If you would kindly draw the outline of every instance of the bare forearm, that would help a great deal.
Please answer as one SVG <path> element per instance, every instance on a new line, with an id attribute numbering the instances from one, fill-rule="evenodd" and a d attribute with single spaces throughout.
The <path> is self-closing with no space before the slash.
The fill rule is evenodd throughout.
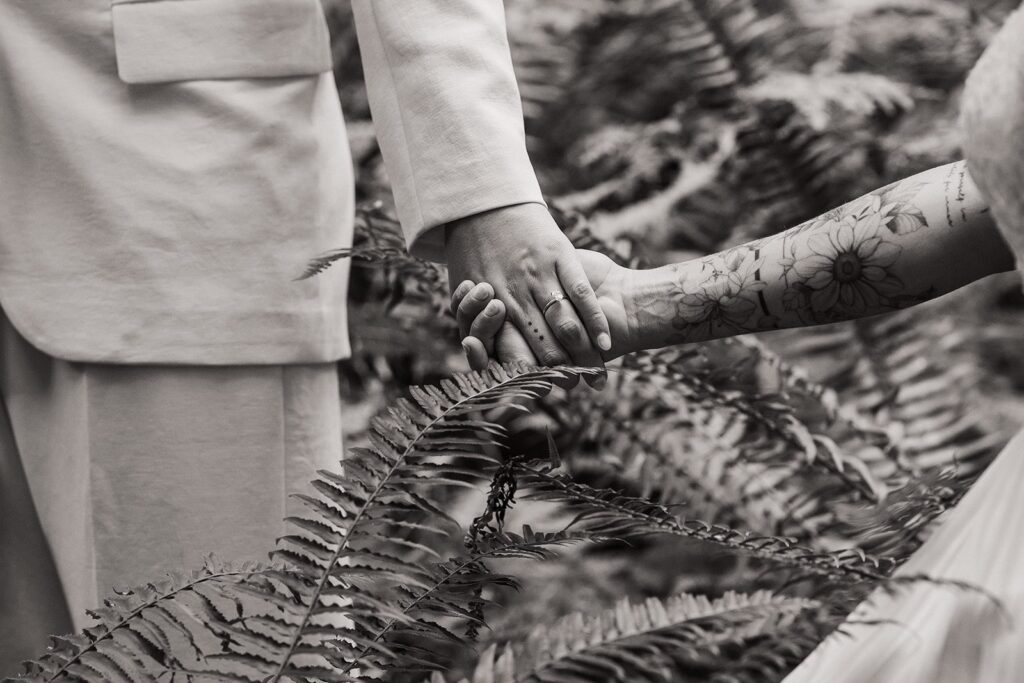
<path id="1" fill-rule="evenodd" d="M 812 325 L 865 317 L 902 308 L 939 296 L 987 275 L 1012 269 L 1014 259 L 989 215 L 988 209 L 962 161 L 930 170 L 878 190 L 790 230 L 696 260 L 647 271 L 632 271 L 624 297 L 632 347 L 651 348 L 772 329 Z"/>

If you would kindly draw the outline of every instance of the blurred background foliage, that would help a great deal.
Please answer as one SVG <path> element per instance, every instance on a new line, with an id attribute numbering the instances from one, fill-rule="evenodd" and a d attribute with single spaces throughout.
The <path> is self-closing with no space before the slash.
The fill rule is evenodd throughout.
<path id="1" fill-rule="evenodd" d="M 962 80 L 1016 0 L 506 0 L 510 40 L 524 105 L 530 153 L 556 218 L 579 246 L 601 249 L 622 262 L 644 267 L 682 260 L 787 228 L 890 181 L 960 158 L 957 116 Z M 1021 423 L 1024 371 L 1019 352 L 1024 302 L 1016 274 L 986 280 L 930 305 L 876 319 L 645 353 L 623 359 L 605 391 L 553 392 L 515 426 L 522 451 L 546 448 L 549 433 L 574 479 L 680 508 L 684 517 L 780 537 L 825 550 L 853 547 L 900 562 L 911 553 Z M 393 218 L 386 175 L 370 122 L 355 33 L 346 1 L 328 1 L 338 78 L 357 168 L 360 209 L 349 307 L 355 355 L 343 364 L 347 444 L 365 441 L 371 418 L 412 384 L 432 383 L 465 368 L 448 307 L 445 269 L 407 257 Z M 730 590 L 808 592 L 764 571 L 760 560 L 670 534 L 634 542 L 575 546 L 527 569 L 519 592 L 496 590 L 480 645 L 536 650 L 537 628 L 578 613 L 594 615 L 626 598 L 634 602 L 686 593 L 718 598 Z M 779 666 L 693 669 L 685 681 L 786 668 L 840 620 L 855 594 L 790 639 L 753 638 L 742 647 L 746 658 Z M 509 511 L 506 523 L 556 529 L 572 518 L 557 504 L 522 500 Z M 467 524 L 483 506 L 483 492 L 451 498 L 456 517 Z M 491 663 L 452 650 L 453 681 Z"/>

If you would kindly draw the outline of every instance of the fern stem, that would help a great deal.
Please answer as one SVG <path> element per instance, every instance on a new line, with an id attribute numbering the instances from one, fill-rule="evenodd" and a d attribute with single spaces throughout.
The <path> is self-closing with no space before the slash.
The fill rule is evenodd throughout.
<path id="1" fill-rule="evenodd" d="M 420 437 L 431 427 L 446 416 L 442 415 L 423 429 L 396 460 L 391 467 L 359 509 L 347 531 L 345 540 L 339 546 L 330 559 L 311 597 L 309 609 L 305 612 L 288 645 L 288 649 L 277 670 L 271 677 L 267 679 L 268 683 L 275 683 L 281 680 L 285 669 L 294 653 L 320 599 L 322 593 L 331 575 L 331 570 L 338 562 L 343 552 L 348 549 L 353 530 L 365 516 L 368 508 L 374 502 L 394 473 L 412 450 Z"/>
<path id="2" fill-rule="evenodd" d="M 160 677 L 168 673 L 171 675 L 171 681 L 174 682 L 174 676 L 180 674 L 185 676 L 190 683 L 195 677 L 200 676 L 202 681 L 208 681 L 211 683 L 218 681 L 225 681 L 229 683 L 238 683 L 238 681 L 251 681 L 248 678 L 234 677 L 229 674 L 219 672 L 199 671 L 194 671 L 187 669 L 167 669 L 165 672 L 161 672 Z"/>
<path id="3" fill-rule="evenodd" d="M 296 650 L 303 633 L 311 618 L 326 585 L 332 574 L 331 570 L 338 562 L 342 554 L 347 550 L 354 531 L 366 515 L 368 510 L 397 471 L 414 450 L 419 442 L 432 428 L 449 418 L 452 413 L 470 402 L 497 390 L 494 386 L 455 401 L 439 415 L 432 419 L 411 438 L 409 443 L 397 457 L 371 493 L 368 495 L 348 527 L 345 539 L 331 556 L 324 572 L 310 598 L 309 607 L 304 614 L 289 643 L 286 654 L 274 674 L 266 679 L 267 683 L 275 683 L 283 678 L 285 670 Z M 559 373 L 544 368 L 550 378 Z M 512 376 L 512 382 L 524 375 Z"/>
<path id="4" fill-rule="evenodd" d="M 611 498 L 598 496 L 595 491 L 584 485 L 566 481 L 558 476 L 534 467 L 524 466 L 527 487 L 559 494 L 555 499 L 573 505 L 585 507 L 597 513 L 609 512 L 618 516 L 620 520 L 631 520 L 636 523 L 634 530 L 640 533 L 664 533 L 709 542 L 780 564 L 830 577 L 839 574 L 855 580 L 885 581 L 888 577 L 876 569 L 881 569 L 883 560 L 875 559 L 857 551 L 851 551 L 861 563 L 871 568 L 852 565 L 853 556 L 844 558 L 834 554 L 820 553 L 793 543 L 791 539 L 769 536 L 746 535 L 729 527 L 711 525 L 703 522 L 682 522 L 665 509 L 649 502 L 621 496 Z M 653 514 L 649 509 L 659 509 L 663 514 Z"/>
<path id="5" fill-rule="evenodd" d="M 498 553 L 514 549 L 523 549 L 540 548 L 557 543 L 558 541 L 547 540 L 535 542 L 509 543 L 491 548 L 486 551 L 475 553 L 464 559 L 461 563 L 449 570 L 432 586 L 424 591 L 400 612 L 404 615 L 410 613 L 425 599 L 430 596 L 454 577 L 459 575 L 467 568 Z M 391 618 L 373 638 L 371 642 L 377 643 L 393 629 L 398 622 L 398 618 Z M 342 673 L 347 673 L 356 666 L 360 658 L 368 654 L 372 648 L 364 645 L 364 648 Z"/>

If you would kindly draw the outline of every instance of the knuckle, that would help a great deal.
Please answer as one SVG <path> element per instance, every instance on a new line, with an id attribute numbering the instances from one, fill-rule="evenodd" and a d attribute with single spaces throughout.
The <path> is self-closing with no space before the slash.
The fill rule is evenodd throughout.
<path id="1" fill-rule="evenodd" d="M 580 297 L 584 297 L 590 295 L 591 289 L 589 283 L 582 281 L 580 281 L 575 283 L 571 286 L 571 290 L 575 296 Z"/>
<path id="2" fill-rule="evenodd" d="M 467 314 L 473 314 L 481 308 L 479 301 L 470 297 L 468 297 L 463 300 L 458 309 L 460 313 Z"/>
<path id="3" fill-rule="evenodd" d="M 564 356 L 558 352 L 549 351 L 542 354 L 542 360 L 543 364 L 549 366 L 558 365 L 562 365 L 566 363 Z"/>
<path id="4" fill-rule="evenodd" d="M 557 323 L 556 328 L 557 333 L 561 338 L 574 339 L 578 338 L 580 330 L 578 325 L 573 320 L 562 320 Z"/>
<path id="5" fill-rule="evenodd" d="M 498 298 L 506 303 L 505 304 L 511 308 L 520 308 L 527 300 L 528 295 L 522 286 L 512 282 L 509 282 L 500 290 L 505 294 Z"/>

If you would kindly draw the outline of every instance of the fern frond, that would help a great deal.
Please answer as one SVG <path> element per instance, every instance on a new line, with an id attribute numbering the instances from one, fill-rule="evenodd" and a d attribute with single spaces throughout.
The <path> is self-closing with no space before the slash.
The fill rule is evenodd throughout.
<path id="1" fill-rule="evenodd" d="M 436 599 L 453 603 L 459 599 L 457 591 L 442 591 L 436 575 L 401 559 L 401 548 L 374 523 L 384 519 L 405 520 L 410 513 L 424 512 L 436 519 L 451 519 L 426 498 L 415 492 L 415 487 L 445 485 L 466 481 L 465 469 L 452 466 L 451 457 L 470 458 L 484 466 L 498 462 L 487 452 L 503 434 L 499 425 L 467 419 L 470 414 L 537 398 L 550 390 L 554 380 L 565 375 L 564 371 L 493 365 L 487 373 L 473 373 L 442 382 L 441 386 L 412 388 L 414 404 L 404 401 L 386 417 L 375 420 L 370 449 L 358 450 L 344 478 L 323 472 L 317 487 L 321 495 L 310 505 L 318 530 L 311 534 L 290 534 L 282 539 L 274 555 L 290 567 L 288 588 L 300 606 L 295 610 L 296 622 L 287 624 L 290 634 L 267 674 L 275 681 L 285 677 L 313 677 L 323 665 L 346 672 L 367 665 L 377 667 L 402 653 L 381 644 L 375 636 L 392 622 L 375 613 L 381 603 L 392 604 L 409 589 L 437 587 Z M 348 615 L 365 613 L 343 642 L 334 637 L 310 637 L 306 629 L 324 616 L 342 620 Z M 420 620 L 415 627 L 427 634 L 446 639 L 446 631 L 438 624 Z M 306 655 L 318 657 L 321 664 L 311 666 L 301 663 Z M 364 575 L 374 583 L 356 586 L 351 580 Z M 373 650 L 375 656 L 366 662 L 360 660 Z M 267 578 L 282 580 L 283 573 Z"/>
<path id="2" fill-rule="evenodd" d="M 794 104 L 806 117 L 811 126 L 819 130 L 826 129 L 834 110 L 841 110 L 865 120 L 877 114 L 890 118 L 894 118 L 912 110 L 915 104 L 909 86 L 882 75 L 869 73 L 813 73 L 809 74 L 776 71 L 745 90 L 744 95 L 755 101 L 784 99 Z"/>
<path id="3" fill-rule="evenodd" d="M 688 83 L 702 106 L 714 108 L 733 106 L 739 84 L 758 80 L 763 73 L 766 50 L 758 49 L 766 38 L 777 26 L 776 20 L 759 16 L 754 4 L 748 0 L 690 0 L 682 2 L 669 2 L 651 3 L 666 8 L 674 17 L 673 32 L 666 48 L 670 53 L 685 57 L 689 70 Z"/>
<path id="4" fill-rule="evenodd" d="M 362 672 L 369 675 L 373 670 L 365 665 L 375 660 L 376 651 L 383 645 L 404 635 L 429 636 L 428 624 L 441 628 L 439 619 L 459 616 L 471 622 L 478 619 L 472 608 L 472 603 L 480 599 L 481 587 L 488 585 L 518 586 L 517 580 L 510 575 L 491 572 L 485 563 L 490 560 L 507 559 L 546 560 L 554 557 L 553 548 L 589 540 L 591 535 L 566 531 L 556 532 L 538 532 L 525 525 L 520 534 L 501 532 L 490 535 L 471 552 L 436 565 L 429 570 L 431 583 L 416 590 L 409 590 L 401 605 L 369 638 L 369 642 L 353 657 L 354 661 L 362 662 Z M 444 663 L 425 657 L 411 658 L 398 651 L 387 664 L 388 671 L 435 669 L 444 668 Z M 459 644 L 458 638 L 451 638 L 455 644 Z M 444 629 L 440 634 L 449 635 Z"/>
<path id="5" fill-rule="evenodd" d="M 663 600 L 652 598 L 636 605 L 622 600 L 615 608 L 593 616 L 576 613 L 550 627 L 538 626 L 522 646 L 516 649 L 517 680 L 547 682 L 589 680 L 648 682 L 671 680 L 673 674 L 681 669 L 702 668 L 712 661 L 723 657 L 723 648 L 728 645 L 738 645 L 769 632 L 772 627 L 789 623 L 802 612 L 819 607 L 814 600 L 776 595 L 762 591 L 751 594 L 729 592 L 717 599 L 682 594 Z"/>
<path id="6" fill-rule="evenodd" d="M 760 364 L 774 374 L 776 382 L 785 392 L 813 402 L 823 413 L 826 423 L 852 433 L 864 442 L 876 447 L 898 467 L 903 468 L 902 455 L 899 442 L 890 431 L 878 423 L 869 415 L 858 411 L 856 407 L 846 402 L 833 387 L 813 380 L 803 367 L 789 362 L 753 337 L 735 337 L 720 341 L 725 344 L 745 347 L 754 356 Z"/>
<path id="7" fill-rule="evenodd" d="M 815 649 L 825 635 L 833 630 L 840 620 L 838 615 L 830 614 L 825 608 L 812 613 L 806 611 L 803 617 L 763 631 L 763 638 L 753 639 L 747 642 L 734 658 L 722 663 L 714 674 L 708 677 L 709 683 L 763 683 L 767 681 L 784 680 L 784 676 Z"/>
<path id="8" fill-rule="evenodd" d="M 52 638 L 47 654 L 35 661 L 25 663 L 25 672 L 14 680 L 38 683 L 75 679 L 92 683 L 127 680 L 153 681 L 155 672 L 186 669 L 202 653 L 195 634 L 185 624 L 190 618 L 185 598 L 204 595 L 198 591 L 207 584 L 234 584 L 266 570 L 255 562 L 234 566 L 216 561 L 211 556 L 202 569 L 187 573 L 174 573 L 144 586 L 121 592 L 105 601 L 104 606 L 88 613 L 100 623 L 77 634 Z M 243 676 L 213 672 L 226 681 L 249 681 Z"/>
<path id="9" fill-rule="evenodd" d="M 964 336 L 949 316 L 931 314 L 928 318 L 915 308 L 856 323 L 808 330 L 794 341 L 789 351 L 820 363 L 827 368 L 824 382 L 836 388 L 840 397 L 859 412 L 873 417 L 878 424 L 899 436 L 896 440 L 908 467 L 915 472 L 935 471 L 955 467 L 961 477 L 969 480 L 982 470 L 1005 440 L 1005 436 L 991 426 L 984 416 L 970 410 L 973 394 L 972 379 L 979 374 L 969 359 L 958 351 Z"/>
<path id="10" fill-rule="evenodd" d="M 758 207 L 771 210 L 770 216 L 761 227 L 764 233 L 739 236 L 746 239 L 765 236 L 824 212 L 844 200 L 836 181 L 836 173 L 844 168 L 842 162 L 849 150 L 849 142 L 830 132 L 815 130 L 792 102 L 776 98 L 751 102 L 746 111 L 738 137 L 742 162 L 739 175 L 741 185 Z"/>
<path id="11" fill-rule="evenodd" d="M 326 271 L 339 261 L 349 259 L 370 266 L 388 269 L 400 275 L 409 283 L 414 283 L 421 289 L 447 288 L 444 269 L 438 264 L 413 256 L 408 252 L 398 222 L 384 211 L 379 201 L 357 207 L 355 226 L 354 246 L 331 251 L 310 260 L 305 270 L 296 280 L 308 279 Z"/>
<path id="12" fill-rule="evenodd" d="M 774 595 L 766 590 L 751 594 L 730 592 L 715 600 L 684 594 L 662 600 L 653 597 L 635 605 L 624 599 L 615 608 L 593 615 L 575 613 L 551 626 L 539 625 L 523 643 L 501 647 L 493 646 L 481 656 L 472 678 L 473 683 L 549 683 L 598 681 L 640 683 L 674 680 L 680 676 L 699 675 L 732 658 L 736 649 L 786 628 L 802 613 L 819 607 L 815 600 Z"/>
<path id="13" fill-rule="evenodd" d="M 833 552 L 817 551 L 800 545 L 786 537 L 755 535 L 720 525 L 713 525 L 697 520 L 680 519 L 666 507 L 647 500 L 623 495 L 607 489 L 596 489 L 572 480 L 564 475 L 533 466 L 523 468 L 519 485 L 528 498 L 558 502 L 575 512 L 577 528 L 616 538 L 661 533 L 702 541 L 761 559 L 782 567 L 834 581 L 883 581 L 895 565 L 889 559 L 875 559 L 856 549 Z"/>
<path id="14" fill-rule="evenodd" d="M 901 80 L 947 91 L 962 84 L 966 73 L 977 60 L 985 43 L 972 28 L 970 3 L 950 2 L 946 0 L 891 0 L 884 2 L 873 0 L 848 1 L 837 5 L 839 16 L 813 17 L 814 12 L 807 13 L 808 18 L 832 30 L 834 35 L 830 41 L 829 65 L 839 70 L 864 68 L 877 69 L 884 63 L 886 72 L 898 76 Z"/>
<path id="15" fill-rule="evenodd" d="M 803 457 L 812 466 L 823 469 L 869 500 L 884 499 L 885 487 L 855 454 L 843 454 L 831 439 L 823 435 L 813 434 L 794 414 L 793 408 L 778 397 L 769 395 L 761 396 L 749 392 L 723 391 L 699 374 L 687 370 L 685 357 L 681 360 L 669 350 L 636 354 L 628 359 L 630 367 L 639 370 L 639 377 L 659 376 L 668 380 L 664 389 L 678 392 L 686 401 L 703 410 L 703 416 L 694 414 L 696 427 L 713 438 L 723 441 L 723 445 L 739 450 L 741 459 L 757 462 L 780 461 L 784 467 L 794 462 L 794 455 Z"/>
<path id="16" fill-rule="evenodd" d="M 344 463 L 345 475 L 322 471 L 313 483 L 314 495 L 299 495 L 308 513 L 287 519 L 291 531 L 278 541 L 274 566 L 230 571 L 213 565 L 188 577 L 176 577 L 115 598 L 95 614 L 102 625 L 56 642 L 54 650 L 30 668 L 31 680 L 50 681 L 67 674 L 89 681 L 152 680 L 153 676 L 170 672 L 205 680 L 272 681 L 353 680 L 357 669 L 380 669 L 391 663 L 398 667 L 429 669 L 440 665 L 419 647 L 388 637 L 413 632 L 419 637 L 459 642 L 437 615 L 473 618 L 468 607 L 479 585 L 511 583 L 511 577 L 489 573 L 480 562 L 487 557 L 544 557 L 547 547 L 575 541 L 573 534 L 503 533 L 484 540 L 474 556 L 433 564 L 407 560 L 408 548 L 430 555 L 431 549 L 401 531 L 408 529 L 445 536 L 460 527 L 424 492 L 433 487 L 461 486 L 480 481 L 499 463 L 497 452 L 505 436 L 503 427 L 474 417 L 493 409 L 535 400 L 572 371 L 494 365 L 486 372 L 457 376 L 438 385 L 411 388 L 412 402 L 404 400 L 374 422 L 369 448 L 355 449 Z"/>
<path id="17" fill-rule="evenodd" d="M 958 482 L 955 469 L 933 472 L 925 473 L 911 479 L 901 487 L 894 489 L 884 502 L 870 506 L 849 504 L 841 506 L 836 515 L 838 519 L 835 530 L 868 552 L 899 558 L 909 557 L 926 539 L 926 531 L 940 515 L 953 507 L 967 490 Z"/>
<path id="18" fill-rule="evenodd" d="M 723 141 L 719 152 L 704 162 L 680 162 L 682 167 L 674 180 L 661 191 L 616 212 L 595 212 L 591 217 L 591 231 L 598 237 L 610 242 L 625 238 L 648 241 L 658 245 L 667 245 L 670 241 L 664 232 L 671 224 L 670 215 L 679 202 L 699 191 L 716 179 L 723 163 L 731 151 L 731 142 Z"/>

